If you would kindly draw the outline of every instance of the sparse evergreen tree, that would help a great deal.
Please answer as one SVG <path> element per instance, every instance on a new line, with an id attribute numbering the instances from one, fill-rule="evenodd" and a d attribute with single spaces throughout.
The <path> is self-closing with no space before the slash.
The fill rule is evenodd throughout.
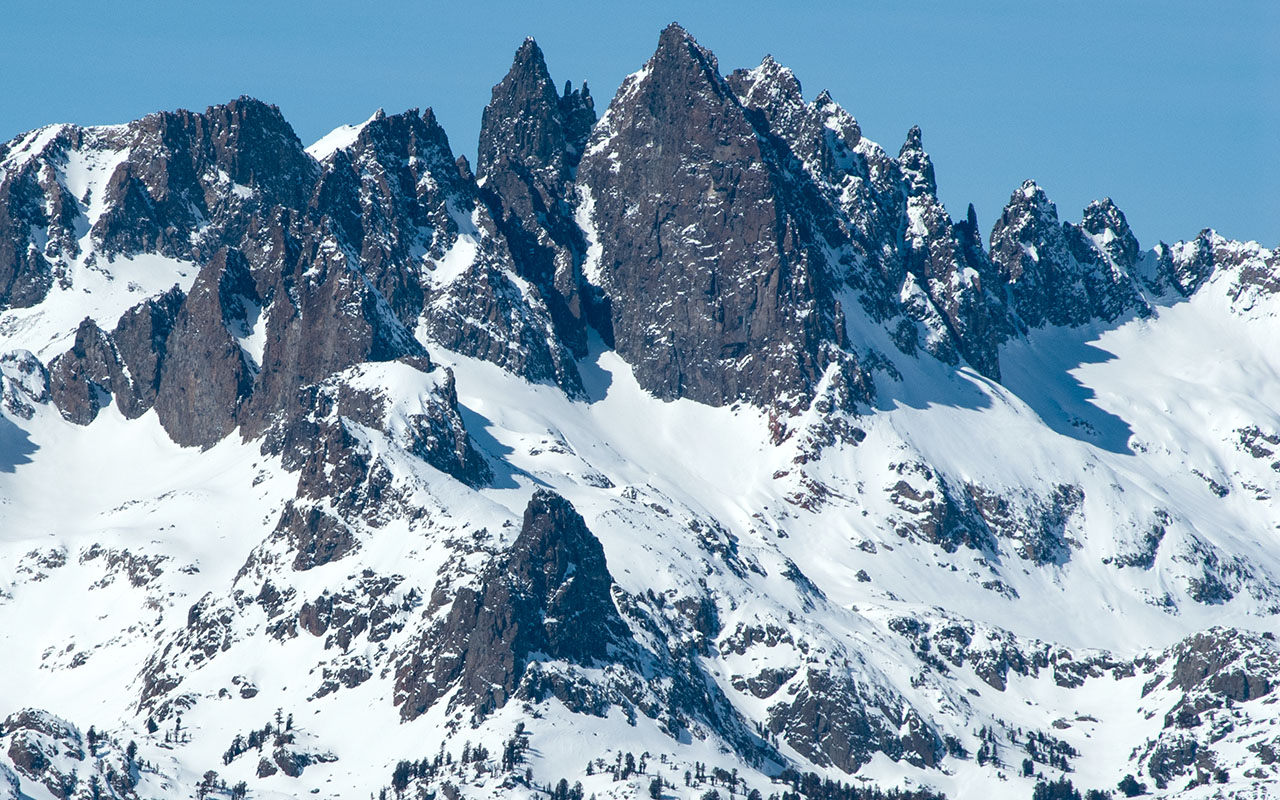
<path id="1" fill-rule="evenodd" d="M 1053 781 L 1041 781 L 1037 783 L 1033 791 L 1032 800 L 1082 800 L 1081 795 L 1069 779 L 1063 777 Z"/>
<path id="2" fill-rule="evenodd" d="M 411 762 L 404 760 L 400 760 L 397 764 L 393 771 L 391 783 L 392 788 L 398 796 L 402 796 L 408 786 L 411 773 Z"/>

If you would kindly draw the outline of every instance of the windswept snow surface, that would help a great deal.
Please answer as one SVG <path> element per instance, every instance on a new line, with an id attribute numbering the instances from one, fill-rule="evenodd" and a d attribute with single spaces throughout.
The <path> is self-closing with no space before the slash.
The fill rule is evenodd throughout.
<path id="1" fill-rule="evenodd" d="M 306 152 L 318 161 L 323 161 L 338 150 L 346 149 L 353 145 L 361 132 L 372 120 L 376 118 L 378 111 L 367 120 L 358 124 L 350 124 L 339 126 L 306 148 Z"/>

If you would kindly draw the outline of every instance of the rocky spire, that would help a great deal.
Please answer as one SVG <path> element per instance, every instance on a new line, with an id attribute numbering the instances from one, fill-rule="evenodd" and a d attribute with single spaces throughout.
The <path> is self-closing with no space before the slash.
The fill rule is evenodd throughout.
<path id="1" fill-rule="evenodd" d="M 1121 223 L 1122 216 L 1101 205 L 1087 214 L 1086 225 L 1099 230 L 1098 235 L 1083 227 L 1059 221 L 1056 207 L 1037 183 L 1027 180 L 1015 191 L 991 234 L 990 252 L 995 274 L 1009 298 L 1011 308 L 1026 326 L 1034 328 L 1047 324 L 1067 326 L 1084 324 L 1096 319 L 1111 321 L 1127 311 L 1146 312 L 1146 305 L 1129 271 L 1132 265 L 1115 262 L 1106 246 L 1108 225 Z M 1116 253 L 1123 256 L 1125 244 L 1120 242 Z"/>
<path id="2" fill-rule="evenodd" d="M 1095 243 L 1118 268 L 1130 271 L 1137 263 L 1141 255 L 1141 248 L 1122 212 L 1108 196 L 1100 201 L 1094 201 L 1087 206 L 1083 213 L 1081 228 L 1092 237 Z"/>
<path id="3" fill-rule="evenodd" d="M 482 180 L 495 169 L 505 169 L 511 161 L 542 170 L 558 170 L 564 168 L 565 152 L 564 121 L 560 114 L 560 98 L 546 66 L 543 53 L 532 37 L 526 38 L 515 54 L 512 66 L 502 81 L 493 87 L 491 101 L 482 114 L 481 128 L 476 169 L 477 177 Z"/>
<path id="4" fill-rule="evenodd" d="M 538 489 L 528 503 L 519 535 L 505 554 L 489 566 L 478 589 L 460 589 L 443 624 L 404 660 L 396 674 L 396 694 L 403 720 L 413 720 L 449 691 L 456 689 L 453 703 L 474 706 L 482 716 L 502 706 L 516 694 L 526 671 L 535 659 L 561 661 L 584 665 L 614 661 L 635 644 L 611 597 L 612 578 L 607 567 L 604 549 L 569 502 L 553 492 Z"/>
<path id="5" fill-rule="evenodd" d="M 823 214 L 820 200 L 804 195 L 804 177 L 793 173 L 795 161 L 766 129 L 757 130 L 752 117 L 717 70 L 715 57 L 676 24 L 662 31 L 656 50 L 643 69 L 627 79 L 594 132 L 577 178 L 583 195 L 590 198 L 592 237 L 600 248 L 599 261 L 587 270 L 609 303 L 605 330 L 646 389 L 665 399 L 685 397 L 717 405 L 747 400 L 768 406 L 804 407 L 831 360 L 850 365 L 849 356 L 838 353 L 834 303 L 830 280 L 814 226 Z"/>
<path id="6" fill-rule="evenodd" d="M 993 379 L 999 379 L 997 326 L 993 324 L 994 314 L 979 277 L 986 266 L 979 239 L 975 245 L 976 218 L 970 205 L 969 230 L 954 224 L 936 194 L 936 183 L 932 161 L 924 149 L 919 126 L 912 126 L 898 156 L 907 203 L 906 212 L 905 260 L 908 271 L 919 284 L 940 316 L 946 335 L 929 337 L 925 345 L 943 361 L 953 361 L 956 352 L 979 372 Z M 917 315 L 930 326 L 929 314 L 921 315 Z"/>
<path id="7" fill-rule="evenodd" d="M 572 200 L 568 191 L 595 117 L 593 102 L 585 84 L 577 91 L 567 82 L 562 96 L 556 91 L 540 48 L 531 37 L 518 48 L 510 71 L 495 87 L 482 117 L 476 169 L 483 197 L 508 243 L 520 275 L 536 285 L 551 314 L 558 335 L 577 356 L 585 353 L 585 325 L 579 292 L 580 266 L 586 246 L 573 220 Z"/>
<path id="8" fill-rule="evenodd" d="M 769 119 L 772 126 L 780 120 L 801 112 L 804 108 L 801 84 L 792 71 L 779 63 L 770 55 L 766 55 L 759 66 L 753 69 L 739 69 L 727 76 L 726 80 L 745 106 L 762 110 Z"/>
<path id="9" fill-rule="evenodd" d="M 936 195 L 937 189 L 933 166 L 930 158 L 923 148 L 921 131 L 918 126 L 912 126 L 899 153 L 899 160 L 909 195 L 914 196 L 923 194 Z"/>

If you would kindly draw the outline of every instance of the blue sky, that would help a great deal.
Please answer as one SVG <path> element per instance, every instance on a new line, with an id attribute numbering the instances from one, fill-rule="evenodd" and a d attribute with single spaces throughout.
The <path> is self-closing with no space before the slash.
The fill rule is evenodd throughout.
<path id="1" fill-rule="evenodd" d="M 954 217 L 973 201 L 987 230 L 1024 177 L 1041 182 L 1065 219 L 1077 220 L 1087 201 L 1109 194 L 1123 208 L 1143 245 L 1192 237 L 1202 226 L 1275 247 L 1280 239 L 1280 4 L 1272 0 L 1008 2 L 645 2 L 386 2 L 375 4 L 312 2 L 77 2 L 7 4 L 0 36 L 0 140 L 49 122 L 106 123 L 126 121 L 157 109 L 202 108 L 247 93 L 278 105 L 307 144 L 339 124 L 362 120 L 377 108 L 434 107 L 457 152 L 473 155 L 482 108 L 524 36 L 536 36 L 557 82 L 588 80 L 601 113 L 623 77 L 646 61 L 664 24 L 676 19 L 719 56 L 722 71 L 756 64 L 766 52 L 794 69 L 810 98 L 825 87 L 860 121 L 864 133 L 895 153 L 911 124 L 920 124 L 937 170 L 940 193 Z"/>

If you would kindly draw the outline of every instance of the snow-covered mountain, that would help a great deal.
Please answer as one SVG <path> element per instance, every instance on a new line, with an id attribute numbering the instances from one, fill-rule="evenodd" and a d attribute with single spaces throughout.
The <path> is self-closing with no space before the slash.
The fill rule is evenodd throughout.
<path id="1" fill-rule="evenodd" d="M 47 126 L 0 148 L 0 798 L 339 797 L 827 797 L 1069 797 L 1071 790 L 1186 797 L 1268 797 L 1280 792 L 1280 350 L 1280 260 L 1275 251 L 1206 232 L 1145 250 L 1110 199 L 1065 222 L 1043 188 L 1027 180 L 985 236 L 973 211 L 954 219 L 937 197 L 937 173 L 916 127 L 894 157 L 825 92 L 806 102 L 797 77 L 772 59 L 724 76 L 712 54 L 675 24 L 599 116 L 587 86 L 556 88 L 537 43 L 526 40 L 484 112 L 476 169 L 455 155 L 433 112 L 377 113 L 306 148 L 275 108 L 250 98 L 109 127 Z"/>

